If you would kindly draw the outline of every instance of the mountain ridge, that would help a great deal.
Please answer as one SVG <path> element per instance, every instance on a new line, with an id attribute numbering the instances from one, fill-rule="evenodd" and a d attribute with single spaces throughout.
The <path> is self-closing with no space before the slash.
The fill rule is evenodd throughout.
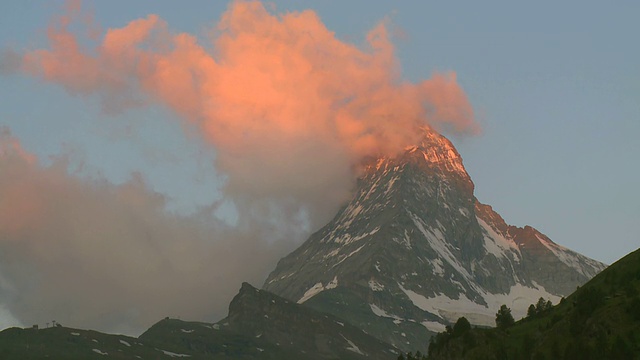
<path id="1" fill-rule="evenodd" d="M 98 359 L 103 358 L 126 359 L 165 359 L 173 358 L 206 359 L 311 359 L 343 359 L 347 360 L 370 359 L 391 359 L 400 355 L 400 350 L 331 315 L 294 303 L 263 290 L 257 289 L 245 282 L 229 306 L 229 316 L 215 323 L 208 323 L 167 318 L 160 320 L 137 338 L 58 326 L 44 329 L 30 328 L 11 328 L 0 332 L 0 358 L 9 360 L 48 359 Z"/>

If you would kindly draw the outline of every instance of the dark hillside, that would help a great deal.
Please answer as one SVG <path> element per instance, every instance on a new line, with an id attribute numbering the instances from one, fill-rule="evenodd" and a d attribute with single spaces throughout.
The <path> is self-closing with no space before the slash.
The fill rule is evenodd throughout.
<path id="1" fill-rule="evenodd" d="M 505 329 L 472 329 L 464 334 L 456 334 L 452 331 L 443 333 L 434 338 L 429 346 L 429 359 L 613 359 L 640 359 L 640 249 L 621 259 L 606 269 L 557 305 L 541 314 L 528 317 Z"/>

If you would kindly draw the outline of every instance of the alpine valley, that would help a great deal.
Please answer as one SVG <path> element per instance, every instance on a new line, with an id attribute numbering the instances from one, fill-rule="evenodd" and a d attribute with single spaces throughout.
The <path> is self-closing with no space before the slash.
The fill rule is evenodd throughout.
<path id="1" fill-rule="evenodd" d="M 281 260 L 259 290 L 246 283 L 230 304 L 228 317 L 214 324 L 164 319 L 136 339 L 66 328 L 34 329 L 8 329 L 0 333 L 0 357 L 8 359 L 38 359 L 46 357 L 60 359 L 114 358 L 121 359 L 187 357 L 197 359 L 395 359 L 400 353 L 427 349 L 430 338 L 464 315 L 473 326 L 495 327 L 495 315 L 502 304 L 507 304 L 516 320 L 525 316 L 528 307 L 541 297 L 557 303 L 604 269 L 605 265 L 558 245 L 534 228 L 509 226 L 489 205 L 481 204 L 474 196 L 474 185 L 464 167 L 461 157 L 449 140 L 427 127 L 421 142 L 392 158 L 373 159 L 364 169 L 350 200 L 329 223 L 315 233 L 296 250 Z"/>

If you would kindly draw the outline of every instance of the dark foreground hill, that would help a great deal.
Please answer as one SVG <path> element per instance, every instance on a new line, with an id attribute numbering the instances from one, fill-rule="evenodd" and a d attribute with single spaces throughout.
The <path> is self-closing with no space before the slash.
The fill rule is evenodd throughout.
<path id="1" fill-rule="evenodd" d="M 429 359 L 613 359 L 640 359 L 640 249 L 623 258 L 606 269 L 557 305 L 541 314 L 528 317 L 505 329 L 472 329 L 464 333 L 446 332 L 434 337 L 429 347 Z"/>
<path id="2" fill-rule="evenodd" d="M 400 353 L 397 349 L 332 316 L 286 300 L 263 290 L 258 290 L 245 283 L 230 305 L 228 318 L 214 324 L 165 319 L 154 325 L 138 338 L 60 327 L 41 329 L 27 329 L 13 328 L 0 332 L 0 359 L 6 360 L 49 359 L 169 359 L 173 358 L 208 359 L 393 359 Z"/>

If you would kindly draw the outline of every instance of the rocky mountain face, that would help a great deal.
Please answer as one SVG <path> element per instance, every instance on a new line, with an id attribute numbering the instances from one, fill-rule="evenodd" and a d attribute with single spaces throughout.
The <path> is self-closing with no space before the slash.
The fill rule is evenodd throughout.
<path id="1" fill-rule="evenodd" d="M 406 351 L 423 349 L 429 336 L 464 315 L 472 324 L 493 326 L 496 312 L 501 304 L 508 304 L 516 319 L 524 315 L 529 305 L 541 297 L 557 302 L 605 268 L 603 264 L 560 246 L 532 227 L 520 228 L 508 225 L 491 207 L 480 203 L 474 196 L 474 185 L 464 167 L 460 156 L 448 139 L 426 128 L 425 135 L 420 144 L 408 148 L 395 158 L 382 158 L 369 165 L 360 179 L 353 199 L 339 211 L 333 220 L 313 235 L 299 248 L 281 260 L 265 282 L 264 289 L 291 300 L 337 316 L 375 336 Z"/>
<path id="2" fill-rule="evenodd" d="M 215 325 L 221 330 L 243 335 L 250 339 L 259 339 L 268 343 L 273 347 L 293 355 L 285 358 L 314 359 L 390 359 L 398 357 L 399 350 L 332 315 L 320 312 L 282 298 L 266 291 L 257 289 L 244 282 L 239 293 L 230 304 L 228 317 Z"/>

